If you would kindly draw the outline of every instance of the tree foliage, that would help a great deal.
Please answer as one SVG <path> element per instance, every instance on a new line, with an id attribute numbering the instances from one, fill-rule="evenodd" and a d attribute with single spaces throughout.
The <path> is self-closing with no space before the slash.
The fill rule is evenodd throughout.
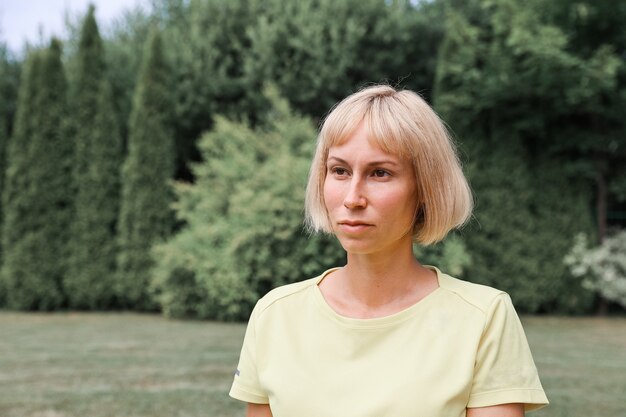
<path id="1" fill-rule="evenodd" d="M 349 72 L 354 62 L 358 60 L 359 42 L 368 31 L 363 16 L 357 16 L 361 9 L 348 1 L 338 2 L 327 0 L 317 1 L 285 2 L 278 0 L 273 0 L 264 3 L 265 10 L 258 18 L 256 24 L 248 28 L 247 33 L 251 43 L 249 52 L 245 56 L 244 67 L 246 80 L 253 86 L 260 86 L 267 80 L 271 80 L 275 83 L 282 95 L 288 98 L 294 107 L 307 114 L 321 115 L 331 107 L 338 98 L 345 96 L 353 85 Z M 371 9 L 372 4 L 360 3 Z"/>
<path id="2" fill-rule="evenodd" d="M 7 146 L 6 156 L 7 164 L 5 172 L 5 180 L 2 197 L 3 214 L 2 231 L 2 245 L 3 261 L 0 276 L 2 283 L 0 287 L 4 293 L 14 292 L 13 287 L 17 287 L 25 274 L 16 275 L 20 268 L 19 262 L 12 262 L 10 251 L 25 253 L 15 242 L 27 233 L 31 219 L 24 209 L 29 203 L 25 192 L 28 188 L 26 178 L 21 173 L 26 172 L 29 163 L 28 158 L 28 143 L 35 130 L 35 123 L 31 118 L 31 112 L 35 108 L 36 98 L 35 93 L 38 74 L 41 70 L 41 54 L 37 52 L 30 53 L 23 66 L 23 73 L 18 96 L 18 111 L 15 118 L 15 127 L 13 135 Z"/>
<path id="3" fill-rule="evenodd" d="M 599 173 L 597 165 L 600 149 L 610 149 L 611 135 L 604 137 L 593 123 L 580 123 L 596 112 L 595 106 L 616 86 L 618 69 L 622 64 L 610 48 L 600 47 L 584 59 L 572 51 L 567 36 L 543 10 L 539 1 L 523 5 L 509 0 L 467 2 L 448 9 L 446 37 L 440 51 L 436 90 L 436 106 L 463 141 L 463 148 L 470 160 L 468 172 L 477 197 L 476 222 L 466 235 L 468 247 L 474 263 L 468 279 L 508 289 L 524 311 L 583 311 L 591 306 L 591 298 L 577 287 L 568 285 L 567 270 L 556 259 L 562 259 L 574 235 L 582 231 L 589 232 L 592 219 L 588 204 L 593 200 L 592 186 Z"/>
<path id="4" fill-rule="evenodd" d="M 13 122 L 17 98 L 17 92 L 19 85 L 19 79 L 21 62 L 13 58 L 7 48 L 6 44 L 0 41 L 0 269 L 2 264 L 2 230 L 3 206 L 1 195 L 3 194 L 5 174 L 8 161 L 7 154 L 9 138 L 13 129 Z M 0 306 L 4 305 L 4 292 L 2 288 L 2 280 L 0 280 Z"/>
<path id="5" fill-rule="evenodd" d="M 9 125 L 13 120 L 13 115 L 8 110 L 11 99 L 7 93 L 16 91 L 19 84 L 18 79 L 10 79 L 8 52 L 5 42 L 0 42 L 0 308 L 4 306 L 6 301 L 6 293 L 3 286 L 4 282 L 1 271 L 3 262 L 3 246 L 2 241 L 4 209 L 3 206 L 3 194 L 6 170 L 7 170 L 7 153 L 8 143 L 10 135 L 9 130 Z"/>
<path id="6" fill-rule="evenodd" d="M 143 52 L 154 20 L 148 12 L 138 6 L 134 9 L 125 11 L 118 19 L 110 23 L 111 28 L 109 36 L 103 40 L 107 65 L 107 73 L 111 86 L 113 98 L 113 105 L 122 137 L 127 138 L 134 93 L 136 86 L 141 65 Z"/>
<path id="7" fill-rule="evenodd" d="M 70 90 L 70 109 L 58 126 L 67 139 L 45 157 L 59 164 L 52 168 L 48 160 L 32 164 L 44 153 L 41 138 L 54 136 L 49 123 L 59 113 L 34 110 L 43 100 L 38 84 L 46 52 L 33 52 L 23 76 L 39 79 L 22 85 L 19 101 L 16 92 L 21 64 L 0 46 L 0 161 L 6 156 L 0 175 L 0 218 L 5 217 L 0 233 L 0 301 L 11 287 L 36 285 L 41 269 L 17 261 L 27 250 L 40 256 L 32 226 L 43 220 L 53 230 L 64 221 L 46 211 L 38 220 L 32 213 L 44 210 L 34 196 L 54 201 L 59 184 L 48 177 L 37 185 L 32 178 L 46 170 L 71 186 L 75 197 L 62 201 L 73 207 L 67 256 L 58 249 L 57 269 L 50 273 L 50 282 L 19 302 L 27 308 L 163 308 L 168 315 L 225 318 L 245 317 L 254 300 L 272 287 L 319 273 L 321 269 L 342 262 L 343 254 L 335 240 L 319 236 L 310 239 L 301 229 L 303 187 L 316 125 L 333 104 L 365 84 L 383 82 L 412 89 L 431 99 L 456 135 L 478 204 L 472 224 L 438 246 L 414 249 L 420 260 L 468 280 L 489 284 L 509 291 L 522 312 L 583 312 L 591 309 L 593 296 L 560 260 L 569 251 L 573 237 L 583 231 L 593 240 L 602 240 L 607 225 L 623 223 L 626 206 L 626 63 L 626 5 L 605 0 L 438 0 L 434 1 L 384 0 L 153 0 L 150 10 L 133 9 L 120 17 L 104 40 L 100 37 L 93 9 L 69 22 L 63 57 Z M 157 61 L 174 63 L 162 71 L 142 57 L 152 27 L 163 35 Z M 168 207 L 172 199 L 167 180 L 177 178 L 175 206 L 180 233 L 170 236 L 174 224 Z M 54 301 L 35 301 L 47 290 Z M 31 281 L 3 271 L 18 270 Z M 271 94 L 262 89 L 268 81 L 275 87 Z M 2 260 L 8 246 L 14 261 Z M 66 178 L 64 168 L 72 168 L 72 179 Z M 156 243 L 156 261 L 148 254 Z M 57 278 L 67 266 L 60 288 Z M 74 153 L 64 156 L 69 142 Z"/>
<path id="8" fill-rule="evenodd" d="M 129 128 L 128 154 L 123 167 L 122 203 L 119 224 L 119 247 L 117 291 L 123 305 L 140 309 L 154 309 L 154 303 L 147 292 L 153 263 L 150 253 L 151 246 L 162 241 L 172 233 L 174 217 L 170 207 L 173 196 L 168 186 L 174 175 L 174 148 L 170 111 L 171 107 L 169 71 L 169 67 L 165 60 L 160 34 L 153 31 L 146 44 L 138 83 L 134 99 Z"/>
<path id="9" fill-rule="evenodd" d="M 94 16 L 94 8 L 91 6 L 82 26 L 76 60 L 75 83 L 72 87 L 72 126 L 75 150 L 74 174 L 75 184 L 75 216 L 72 225 L 70 268 L 64 282 L 69 298 L 69 305 L 74 308 L 107 308 L 114 304 L 113 280 L 116 262 L 116 226 L 119 208 L 120 170 L 122 155 L 122 141 L 113 105 L 111 89 L 107 78 L 103 45 Z"/>
<path id="10" fill-rule="evenodd" d="M 15 130 L 8 151 L 7 180 L 3 195 L 3 205 L 5 209 L 2 238 L 4 256 L 1 276 L 6 293 L 7 307 L 18 309 L 52 310 L 63 306 L 65 302 L 62 281 L 66 268 L 68 231 L 71 219 L 72 183 L 71 171 L 72 149 L 64 128 L 67 115 L 67 85 L 61 62 L 61 46 L 57 40 L 53 40 L 49 48 L 33 52 L 27 63 L 20 91 L 19 104 Z"/>
<path id="11" fill-rule="evenodd" d="M 215 129 L 203 137 L 200 144 L 204 162 L 194 166 L 195 184 L 179 183 L 176 187 L 178 201 L 176 206 L 179 219 L 185 222 L 185 227 L 169 241 L 156 249 L 157 266 L 153 284 L 166 315 L 224 319 L 241 319 L 247 317 L 256 299 L 275 286 L 311 277 L 344 258 L 343 251 L 335 241 L 323 236 L 307 237 L 302 224 L 302 205 L 307 174 L 315 140 L 315 130 L 308 119 L 293 114 L 286 103 L 269 90 L 268 101 L 273 104 L 262 125 L 253 129 L 245 123 L 218 118 Z"/>
<path id="12" fill-rule="evenodd" d="M 577 187 L 575 192 L 563 178 L 559 169 L 546 162 L 532 168 L 528 166 L 522 150 L 510 146 L 488 149 L 475 144 L 470 157 L 471 162 L 467 168 L 476 196 L 476 208 L 473 221 L 462 233 L 473 263 L 463 278 L 499 288 L 511 294 L 520 310 L 530 312 L 558 311 L 564 313 L 580 312 L 590 308 L 592 297 L 579 286 L 572 285 L 562 264 L 555 261 L 565 254 L 574 235 L 579 232 L 592 230 L 592 220 L 582 187 Z"/>
<path id="13" fill-rule="evenodd" d="M 0 196 L 2 196 L 2 191 L 4 187 L 4 182 L 6 162 L 6 154 L 8 139 L 9 136 L 7 123 L 8 119 L 6 112 L 6 100 L 4 88 L 0 88 Z M 6 60 L 5 55 L 3 52 L 0 56 L 0 80 L 4 80 L 6 76 Z M 2 265 L 2 227 L 3 209 L 2 200 L 0 197 L 0 265 Z M 1 279 L 0 281 L 0 306 L 4 305 L 4 292 L 2 289 Z M 0 44 L 0 50 L 4 51 L 4 45 Z"/>
<path id="14" fill-rule="evenodd" d="M 620 55 L 626 51 L 624 30 L 611 30 L 611 34 L 593 38 L 584 32 L 591 28 L 600 32 L 606 21 L 587 15 L 600 8 L 597 2 L 547 2 L 538 0 L 524 4 L 510 0 L 466 2 L 448 10 L 447 36 L 441 50 L 441 58 L 437 78 L 437 106 L 455 128 L 487 135 L 507 131 L 522 141 L 531 158 L 538 155 L 561 161 L 563 174 L 577 182 L 583 180 L 593 185 L 599 237 L 603 235 L 606 225 L 605 215 L 611 191 L 621 190 L 620 173 L 626 163 L 626 146 L 623 139 L 626 128 L 620 109 L 626 105 L 626 68 Z M 622 6 L 614 9 L 604 3 L 604 12 L 626 15 Z M 567 22 L 573 15 L 575 22 Z"/>
<path id="15" fill-rule="evenodd" d="M 201 133 L 212 128 L 215 113 L 234 119 L 247 119 L 253 126 L 268 104 L 261 92 L 263 83 L 272 81 L 297 111 L 318 121 L 334 103 L 364 84 L 375 82 L 387 82 L 408 86 L 429 96 L 435 69 L 436 52 L 443 33 L 441 8 L 427 3 L 416 5 L 407 1 L 384 2 L 377 0 L 358 1 L 354 0 L 330 1 L 306 0 L 297 2 L 236 0 L 225 2 L 218 0 L 164 0 L 156 2 L 153 16 L 164 28 L 164 41 L 177 65 L 173 70 L 175 79 L 175 131 L 179 161 L 177 176 L 190 181 L 193 177 L 186 163 L 201 159 L 195 142 Z"/>

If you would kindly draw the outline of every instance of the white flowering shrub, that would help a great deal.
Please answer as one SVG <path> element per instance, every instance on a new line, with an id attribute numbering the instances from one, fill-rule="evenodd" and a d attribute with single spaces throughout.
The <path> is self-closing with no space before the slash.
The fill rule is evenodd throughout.
<path id="1" fill-rule="evenodd" d="M 595 247 L 589 247 L 588 239 L 585 234 L 580 234 L 575 237 L 574 245 L 564 260 L 572 275 L 578 278 L 582 278 L 582 286 L 591 291 L 597 292 L 606 299 L 626 307 L 626 230 L 622 230 L 603 240 L 605 241 L 600 245 Z"/>

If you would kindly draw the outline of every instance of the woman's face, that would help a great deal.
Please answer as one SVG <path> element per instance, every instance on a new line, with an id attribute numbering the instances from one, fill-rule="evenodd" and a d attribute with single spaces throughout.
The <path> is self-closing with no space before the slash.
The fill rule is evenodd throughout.
<path id="1" fill-rule="evenodd" d="M 324 199 L 334 233 L 346 251 L 355 254 L 392 253 L 412 244 L 412 232 L 416 208 L 416 196 L 417 192 L 413 170 L 410 161 L 385 152 L 375 144 L 370 143 L 365 125 L 362 123 L 348 140 L 342 144 L 329 149 L 324 186 Z"/>

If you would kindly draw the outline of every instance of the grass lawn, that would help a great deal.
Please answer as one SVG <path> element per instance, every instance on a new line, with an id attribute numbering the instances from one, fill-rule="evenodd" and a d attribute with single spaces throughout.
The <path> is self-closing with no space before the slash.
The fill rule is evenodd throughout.
<path id="1" fill-rule="evenodd" d="M 244 417 L 244 406 L 227 396 L 245 328 L 239 324 L 167 320 L 155 315 L 70 313 L 64 314 L 26 314 L 2 312 L 0 316 L 0 417 L 125 417 Z M 552 403 L 550 407 L 531 414 L 536 417 L 618 417 L 626 415 L 626 319 L 550 318 L 528 317 L 523 320 L 544 386 Z"/>
<path id="2" fill-rule="evenodd" d="M 530 415 L 534 417 L 626 417 L 626 318 L 561 318 L 525 317 L 523 321 L 538 370 L 551 405 Z"/>

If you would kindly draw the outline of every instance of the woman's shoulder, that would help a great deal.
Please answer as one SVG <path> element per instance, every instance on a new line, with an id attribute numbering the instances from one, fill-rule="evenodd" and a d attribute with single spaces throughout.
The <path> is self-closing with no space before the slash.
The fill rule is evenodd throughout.
<path id="1" fill-rule="evenodd" d="M 333 271 L 331 269 L 315 277 L 277 287 L 271 290 L 260 299 L 257 303 L 255 309 L 259 310 L 257 314 L 261 314 L 271 306 L 289 301 L 295 301 L 292 299 L 297 299 L 302 296 L 304 296 L 307 290 L 315 286 L 328 272 Z"/>
<path id="2" fill-rule="evenodd" d="M 509 296 L 505 292 L 496 288 L 463 280 L 456 278 L 437 270 L 440 288 L 444 291 L 448 293 L 459 301 L 470 305 L 480 310 L 485 313 L 490 309 L 497 300 L 504 298 Z"/>

